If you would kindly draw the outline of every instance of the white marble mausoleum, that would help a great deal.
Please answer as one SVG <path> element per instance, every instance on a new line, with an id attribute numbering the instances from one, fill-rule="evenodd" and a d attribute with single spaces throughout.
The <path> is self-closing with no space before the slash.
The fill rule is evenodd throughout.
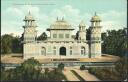
<path id="1" fill-rule="evenodd" d="M 49 58 L 94 58 L 101 57 L 101 28 L 100 24 L 101 20 L 99 16 L 95 13 L 95 15 L 90 19 L 91 24 L 89 28 L 90 30 L 90 40 L 86 40 L 86 26 L 82 20 L 78 26 L 79 29 L 78 32 L 78 39 L 75 39 L 72 34 L 72 31 L 75 30 L 74 27 L 67 22 L 64 18 L 60 19 L 57 18 L 55 22 L 52 25 L 51 23 L 50 27 L 46 30 L 50 32 L 50 37 L 49 37 L 45 40 L 38 41 L 37 38 L 37 32 L 36 28 L 37 26 L 35 20 L 31 14 L 30 11 L 29 13 L 25 18 L 24 20 L 25 24 L 23 27 L 24 28 L 23 37 L 23 43 L 24 41 L 23 48 L 23 58 L 26 59 L 33 57 L 36 59 Z"/>

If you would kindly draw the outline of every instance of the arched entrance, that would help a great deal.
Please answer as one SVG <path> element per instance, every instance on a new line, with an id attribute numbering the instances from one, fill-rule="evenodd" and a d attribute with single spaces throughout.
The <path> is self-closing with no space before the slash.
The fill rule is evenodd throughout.
<path id="1" fill-rule="evenodd" d="M 85 47 L 82 46 L 81 49 L 81 55 L 85 55 Z"/>
<path id="2" fill-rule="evenodd" d="M 46 55 L 46 51 L 45 47 L 42 47 L 41 50 L 41 55 Z"/>
<path id="3" fill-rule="evenodd" d="M 60 51 L 59 49 L 60 55 L 66 56 L 66 48 L 64 47 L 60 47 Z"/>

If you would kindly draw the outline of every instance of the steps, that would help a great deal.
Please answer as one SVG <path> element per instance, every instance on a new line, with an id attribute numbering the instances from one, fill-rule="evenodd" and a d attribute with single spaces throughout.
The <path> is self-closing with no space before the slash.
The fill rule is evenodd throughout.
<path id="1" fill-rule="evenodd" d="M 68 81 L 80 81 L 70 70 L 66 70 L 66 72 L 64 69 L 63 73 L 66 77 Z"/>
<path id="2" fill-rule="evenodd" d="M 84 70 L 82 71 L 78 69 L 72 69 L 81 76 L 84 80 L 89 81 L 101 81 L 93 75 L 89 73 L 87 72 L 89 71 Z"/>

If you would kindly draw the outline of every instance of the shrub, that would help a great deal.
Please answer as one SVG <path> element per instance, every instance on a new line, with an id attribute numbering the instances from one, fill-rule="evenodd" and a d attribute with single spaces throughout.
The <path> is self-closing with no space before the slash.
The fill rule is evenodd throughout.
<path id="1" fill-rule="evenodd" d="M 21 66 L 14 68 L 16 69 L 4 70 L 5 69 L 1 70 L 2 77 L 0 78 L 2 81 L 5 80 L 41 80 L 54 81 L 52 80 L 58 81 L 56 80 L 60 81 L 63 80 L 67 80 L 65 76 L 62 72 L 62 70 L 61 71 L 57 69 L 60 68 L 58 69 L 64 69 L 64 64 L 62 64 L 62 63 L 57 66 L 59 67 L 53 70 L 52 71 L 47 68 L 46 68 L 44 73 L 41 72 L 42 69 L 39 62 L 36 60 L 32 58 L 31 58 L 27 60 L 22 63 Z"/>
<path id="2" fill-rule="evenodd" d="M 61 63 L 58 65 L 58 69 L 63 70 L 64 69 L 64 65 L 65 64 Z"/>
<path id="3" fill-rule="evenodd" d="M 80 68 L 80 70 L 85 70 L 85 68 L 86 70 L 85 65 L 81 65 Z"/>
<path id="4" fill-rule="evenodd" d="M 106 68 L 89 68 L 89 73 L 93 74 L 98 78 L 102 80 L 121 80 L 120 76 L 117 75 L 116 72 L 115 68 L 108 68 L 104 67 Z"/>

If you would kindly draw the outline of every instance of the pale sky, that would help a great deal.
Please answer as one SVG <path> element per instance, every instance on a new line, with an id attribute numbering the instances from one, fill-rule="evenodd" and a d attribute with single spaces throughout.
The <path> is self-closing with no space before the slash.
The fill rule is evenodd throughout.
<path id="1" fill-rule="evenodd" d="M 91 23 L 90 22 L 91 17 L 93 16 L 96 11 L 97 13 L 97 14 L 101 19 L 102 20 L 101 25 L 103 26 L 102 30 L 103 32 L 107 30 L 117 29 L 116 30 L 126 27 L 127 20 L 126 5 L 126 0 L 1 0 L 1 34 L 6 34 L 13 33 L 16 35 L 22 36 L 20 35 L 22 34 L 24 29 L 22 27 L 24 24 L 23 18 L 28 14 L 29 10 L 31 13 L 37 21 L 37 26 L 38 24 L 37 31 L 38 29 L 38 34 L 39 36 L 42 32 L 46 32 L 46 29 L 49 28 L 50 24 L 51 24 L 56 20 L 57 16 L 61 19 L 64 15 L 64 19 L 69 22 L 72 26 L 72 27 L 76 29 L 74 32 L 74 35 L 78 29 L 78 27 L 79 23 L 83 20 L 85 23 L 87 28 L 89 27 Z"/>

